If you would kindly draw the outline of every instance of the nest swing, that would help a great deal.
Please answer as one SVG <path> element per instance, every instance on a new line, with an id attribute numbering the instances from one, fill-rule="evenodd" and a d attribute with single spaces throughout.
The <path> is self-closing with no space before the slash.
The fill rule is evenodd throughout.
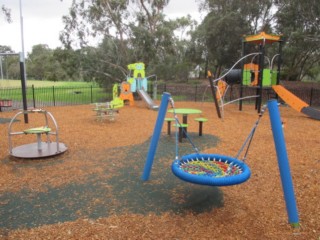
<path id="1" fill-rule="evenodd" d="M 243 144 L 236 157 L 227 156 L 218 154 L 210 154 L 200 153 L 191 140 L 185 131 L 184 133 L 196 152 L 196 153 L 185 155 L 179 158 L 178 155 L 178 148 L 177 133 L 176 136 L 176 160 L 173 161 L 171 169 L 174 175 L 184 181 L 197 184 L 215 186 L 227 186 L 239 184 L 245 182 L 250 178 L 251 174 L 250 168 L 245 162 L 246 157 L 256 129 L 264 112 L 265 112 L 266 106 L 264 106 L 259 116 L 259 117 L 247 138 Z M 246 145 L 247 148 L 242 161 L 239 157 Z M 180 125 L 179 121 L 174 111 L 173 110 L 176 126 Z M 174 110 L 174 103 L 172 99 L 170 99 L 171 105 Z"/>

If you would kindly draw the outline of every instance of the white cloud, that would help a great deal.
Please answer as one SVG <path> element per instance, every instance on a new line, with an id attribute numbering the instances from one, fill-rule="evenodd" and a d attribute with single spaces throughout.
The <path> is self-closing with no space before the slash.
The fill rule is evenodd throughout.
<path id="1" fill-rule="evenodd" d="M 46 44 L 51 48 L 55 48 L 61 45 L 59 38 L 59 32 L 63 29 L 62 16 L 68 14 L 68 10 L 71 5 L 72 0 L 21 0 L 22 6 L 23 27 L 24 33 L 24 42 L 25 52 L 30 52 L 32 47 L 37 44 Z M 1 36 L 0 39 L 0 45 L 10 46 L 14 51 L 19 52 L 22 50 L 21 28 L 20 21 L 20 0 L 2 0 L 2 4 L 11 9 L 12 24 L 5 22 L 3 18 L 0 21 Z"/>
<path id="2" fill-rule="evenodd" d="M 0 22 L 0 45 L 10 46 L 15 52 L 22 52 L 22 46 L 20 20 L 20 1 L 21 1 L 22 5 L 23 26 L 24 32 L 24 44 L 25 52 L 31 52 L 32 46 L 39 44 L 46 44 L 53 49 L 62 45 L 59 40 L 59 33 L 63 30 L 64 26 L 62 20 L 62 15 L 67 15 L 73 0 L 5 0 L 1 0 L 1 4 L 11 9 L 11 13 L 13 22 L 10 24 L 6 23 L 3 15 L 1 15 Z M 169 4 L 165 10 L 165 14 L 170 18 L 175 18 L 185 16 L 189 14 L 195 19 L 199 21 L 202 18 L 198 11 L 198 0 L 171 0 Z"/>
<path id="3" fill-rule="evenodd" d="M 164 11 L 167 16 L 172 19 L 189 15 L 191 15 L 191 17 L 199 22 L 201 21 L 203 17 L 199 11 L 199 0 L 171 0 L 168 5 Z"/>

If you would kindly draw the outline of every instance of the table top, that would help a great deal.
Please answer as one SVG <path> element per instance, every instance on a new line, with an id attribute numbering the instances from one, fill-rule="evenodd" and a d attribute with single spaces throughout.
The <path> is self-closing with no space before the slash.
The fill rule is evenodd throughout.
<path id="1" fill-rule="evenodd" d="M 198 114 L 202 113 L 202 111 L 198 109 L 186 108 L 176 108 L 174 109 L 170 109 L 167 111 L 171 113 L 175 112 L 177 114 Z"/>

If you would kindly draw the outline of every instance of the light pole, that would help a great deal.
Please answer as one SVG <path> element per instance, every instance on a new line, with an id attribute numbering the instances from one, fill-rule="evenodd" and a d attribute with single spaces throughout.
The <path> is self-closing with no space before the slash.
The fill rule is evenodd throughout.
<path id="1" fill-rule="evenodd" d="M 2 56 L 0 56 L 0 67 L 1 77 L 2 81 L 4 78 L 3 77 L 3 73 L 2 60 Z"/>
<path id="2" fill-rule="evenodd" d="M 26 75 L 25 59 L 24 48 L 24 36 L 23 25 L 22 6 L 21 0 L 19 0 L 20 8 L 20 18 L 21 36 L 22 51 L 20 54 L 20 63 L 21 81 L 22 90 L 23 104 L 23 109 L 26 110 L 27 110 L 27 106 L 26 89 L 27 84 Z M 28 123 L 28 113 L 24 114 L 24 122 L 27 123 Z"/>
<path id="3" fill-rule="evenodd" d="M 20 58 L 22 59 L 20 59 L 23 63 L 23 64 L 25 67 L 25 59 L 24 42 L 24 35 L 23 24 L 22 7 L 22 2 L 23 1 L 19 0 L 20 12 L 20 20 L 21 36 L 21 41 L 22 47 L 21 51 L 22 50 Z M 26 68 L 24 67 L 23 70 L 25 85 L 26 83 Z"/>

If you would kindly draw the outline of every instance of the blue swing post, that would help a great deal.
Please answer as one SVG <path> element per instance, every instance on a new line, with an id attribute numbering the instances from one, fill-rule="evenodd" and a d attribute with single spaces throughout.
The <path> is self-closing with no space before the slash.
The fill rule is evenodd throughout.
<path id="1" fill-rule="evenodd" d="M 143 173 L 142 178 L 143 181 L 147 181 L 149 178 L 151 171 L 153 163 L 154 158 L 159 140 L 161 132 L 165 117 L 170 97 L 171 97 L 170 93 L 163 92 L 161 103 L 160 105 L 158 115 L 154 129 L 154 130 L 149 148 L 149 149 Z"/>
<path id="2" fill-rule="evenodd" d="M 299 221 L 298 211 L 297 209 L 294 191 L 293 185 L 288 158 L 284 136 L 281 122 L 280 113 L 278 107 L 277 100 L 271 100 L 267 102 L 270 115 L 270 118 L 273 135 L 278 160 L 278 164 L 280 173 L 286 206 L 288 217 L 289 223 L 292 227 L 297 228 L 300 226 Z"/>

